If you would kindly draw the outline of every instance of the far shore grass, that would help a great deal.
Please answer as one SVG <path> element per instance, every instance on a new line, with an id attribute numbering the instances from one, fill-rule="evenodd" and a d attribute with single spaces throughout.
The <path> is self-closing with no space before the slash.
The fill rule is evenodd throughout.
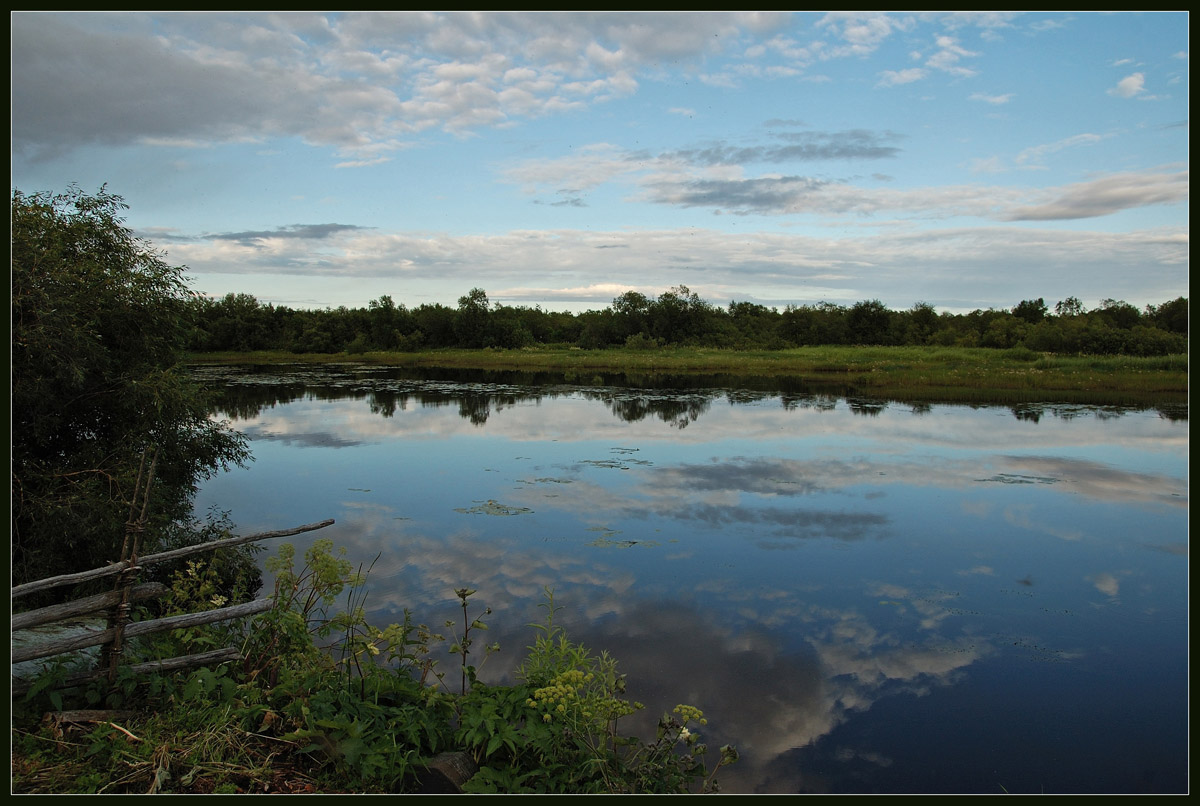
<path id="1" fill-rule="evenodd" d="M 513 350 L 447 350 L 318 354 L 297 354 L 271 351 L 203 353 L 189 356 L 190 363 L 222 364 L 355 363 L 399 367 L 560 373 L 586 382 L 590 374 L 621 373 L 633 379 L 659 375 L 718 375 L 730 378 L 788 379 L 817 391 L 918 401 L 971 402 L 1067 402 L 1106 405 L 1156 405 L 1188 402 L 1188 356 L 1184 354 L 1158 357 L 1114 356 L 1074 356 L 1036 353 L 1020 347 L 1009 350 L 949 347 L 810 347 L 773 351 L 741 351 L 705 348 L 623 349 L 586 350 L 568 347 L 538 347 Z"/>

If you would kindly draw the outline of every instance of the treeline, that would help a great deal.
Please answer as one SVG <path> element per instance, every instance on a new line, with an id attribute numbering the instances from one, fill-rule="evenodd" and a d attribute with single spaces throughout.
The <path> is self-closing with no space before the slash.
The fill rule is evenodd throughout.
<path id="1" fill-rule="evenodd" d="M 892 311 L 875 299 L 847 306 L 827 302 L 779 309 L 748 302 L 732 302 L 726 307 L 713 305 L 681 285 L 653 298 L 631 290 L 614 299 L 610 307 L 577 314 L 490 303 L 485 291 L 476 287 L 458 300 L 457 308 L 433 303 L 410 308 L 385 295 L 369 302 L 368 308 L 307 310 L 264 304 L 248 294 L 229 294 L 220 299 L 199 298 L 189 347 L 196 352 L 269 350 L 303 353 L 410 351 L 443 348 L 519 348 L 539 346 L 574 346 L 586 349 L 617 347 L 652 349 L 664 346 L 692 346 L 752 350 L 831 345 L 947 346 L 1009 348 L 1023 346 L 1039 353 L 1157 355 L 1187 353 L 1188 301 L 1183 297 L 1141 310 L 1125 302 L 1107 299 L 1090 312 L 1073 296 L 1050 307 L 1041 298 L 1022 301 L 1010 310 L 991 309 L 953 315 L 920 301 L 907 310 Z"/>

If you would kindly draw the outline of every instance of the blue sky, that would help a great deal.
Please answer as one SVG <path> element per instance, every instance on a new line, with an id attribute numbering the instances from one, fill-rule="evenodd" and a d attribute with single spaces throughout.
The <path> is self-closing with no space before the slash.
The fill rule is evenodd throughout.
<path id="1" fill-rule="evenodd" d="M 949 311 L 1011 307 L 1024 299 L 1078 297 L 1090 309 L 1109 297 L 1144 307 L 1188 294 L 1188 13 L 1004 13 L 384 13 L 15 13 L 11 14 L 12 186 L 26 192 L 108 188 L 128 202 L 127 224 L 186 269 L 196 290 L 217 297 L 233 291 L 287 307 L 362 307 L 384 293 L 407 305 L 448 303 L 479 286 L 497 303 L 576 311 L 603 308 L 628 289 L 654 296 L 681 283 L 718 306 L 737 300 L 778 306 L 877 299 L 897 310 L 921 301 Z"/>

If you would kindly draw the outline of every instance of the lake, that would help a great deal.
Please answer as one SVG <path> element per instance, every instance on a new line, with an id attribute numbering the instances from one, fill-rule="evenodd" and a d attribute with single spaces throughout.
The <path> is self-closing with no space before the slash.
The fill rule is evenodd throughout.
<path id="1" fill-rule="evenodd" d="M 239 533 L 268 531 L 334 518 L 334 527 L 289 539 L 300 553 L 317 538 L 330 538 L 369 573 L 367 615 L 379 627 L 401 619 L 405 607 L 431 626 L 462 615 L 453 589 L 470 586 L 500 649 L 479 671 L 487 682 L 506 682 L 532 642 L 547 587 L 571 639 L 614 656 L 628 677 L 628 696 L 648 706 L 629 727 L 651 728 L 658 715 L 682 702 L 701 708 L 709 722 L 701 735 L 711 749 L 732 742 L 742 759 L 721 774 L 723 792 L 803 793 L 1155 793 L 1188 791 L 1188 424 L 1186 407 L 1139 409 L 1057 405 L 944 405 L 848 398 L 806 389 L 800 381 L 474 374 L 341 366 L 196 367 L 202 382 L 222 390 L 221 416 L 249 437 L 255 462 L 207 481 L 197 497 L 196 511 L 227 510 Z"/>

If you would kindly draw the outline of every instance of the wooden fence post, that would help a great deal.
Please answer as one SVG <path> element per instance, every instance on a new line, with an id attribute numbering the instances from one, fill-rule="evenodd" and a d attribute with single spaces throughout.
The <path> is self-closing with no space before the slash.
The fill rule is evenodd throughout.
<path id="1" fill-rule="evenodd" d="M 147 503 L 157 459 L 152 459 L 145 485 L 140 487 L 142 509 L 135 519 L 137 495 L 133 505 L 120 561 L 101 569 L 43 579 L 12 588 L 12 598 L 57 586 L 117 575 L 114 591 L 13 616 L 12 632 L 106 609 L 110 610 L 106 628 L 76 636 L 13 649 L 10 661 L 15 664 L 99 645 L 104 646 L 99 668 L 70 675 L 61 685 L 77 685 L 81 682 L 107 677 L 110 683 L 114 680 L 126 640 L 157 632 L 246 617 L 269 610 L 273 603 L 270 597 L 215 610 L 167 617 L 143 622 L 129 622 L 130 603 L 138 599 L 161 595 L 167 588 L 157 582 L 133 586 L 134 579 L 142 567 L 202 552 L 321 529 L 334 524 L 332 519 L 288 529 L 219 540 L 139 557 L 140 533 L 144 527 Z M 237 649 L 230 647 L 211 652 L 147 662 L 129 667 L 136 673 L 170 670 L 233 660 L 241 655 Z M 13 677 L 13 695 L 29 691 L 32 680 Z M 138 481 L 141 485 L 142 473 L 140 469 Z"/>
<path id="2" fill-rule="evenodd" d="M 124 629 L 129 620 L 131 607 L 130 590 L 136 577 L 137 558 L 145 525 L 152 486 L 157 466 L 158 452 L 157 445 L 153 450 L 149 471 L 143 488 L 142 482 L 146 461 L 146 449 L 143 450 L 125 529 L 120 561 L 128 565 L 127 569 L 119 575 L 114 585 L 114 591 L 120 591 L 121 595 L 109 614 L 108 628 L 113 631 L 113 640 L 102 648 L 101 667 L 108 666 L 108 681 L 110 685 L 114 682 L 124 650 Z M 139 496 L 141 500 L 141 512 L 137 512 Z"/>

